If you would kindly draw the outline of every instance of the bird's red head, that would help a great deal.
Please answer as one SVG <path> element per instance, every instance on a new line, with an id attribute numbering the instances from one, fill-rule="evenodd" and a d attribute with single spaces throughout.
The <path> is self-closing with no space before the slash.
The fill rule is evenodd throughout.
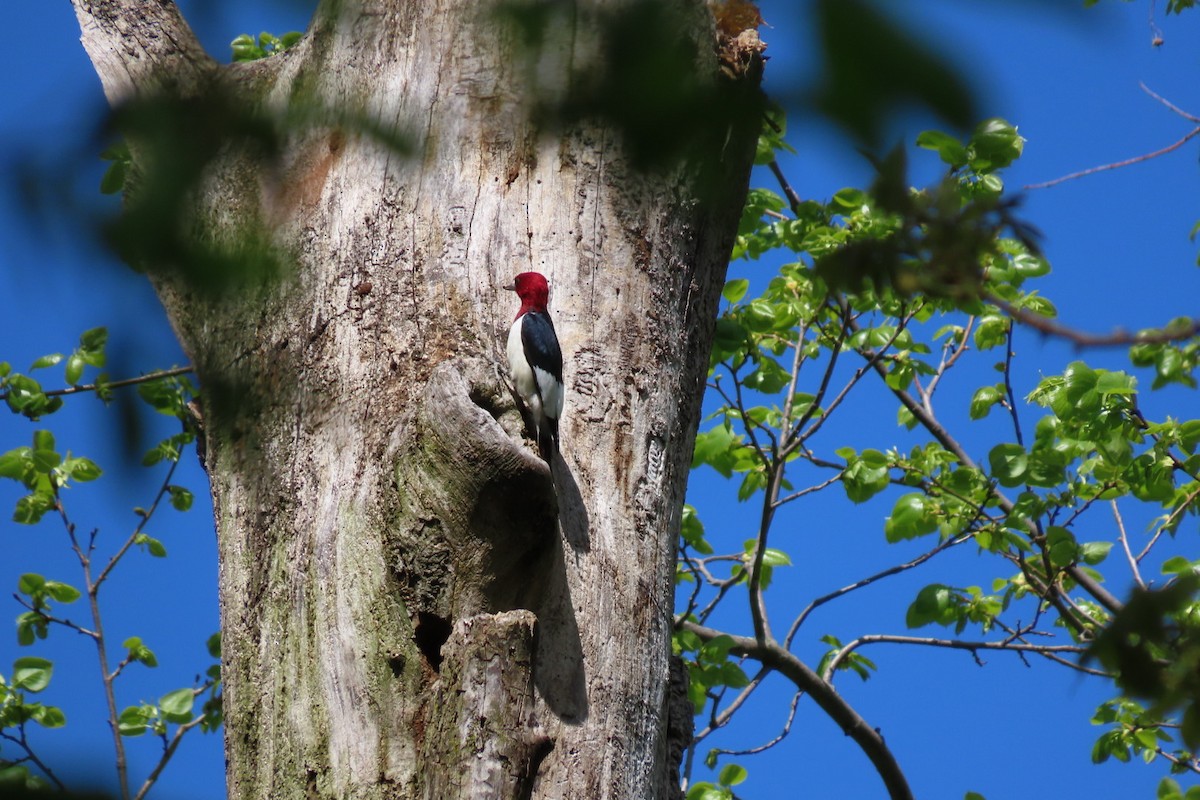
<path id="1" fill-rule="evenodd" d="M 549 286 L 545 277 L 537 272 L 530 271 L 518 274 L 515 278 L 513 285 L 505 287 L 516 291 L 522 302 L 518 317 L 529 311 L 545 312 L 548 304 Z"/>

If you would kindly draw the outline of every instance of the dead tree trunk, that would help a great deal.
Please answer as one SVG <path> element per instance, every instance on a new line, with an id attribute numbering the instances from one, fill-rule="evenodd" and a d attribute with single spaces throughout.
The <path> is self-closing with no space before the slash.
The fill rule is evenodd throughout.
<path id="1" fill-rule="evenodd" d="M 219 546 L 229 793 L 232 798 L 643 798 L 668 796 L 674 781 L 667 692 L 674 552 L 715 313 L 760 119 L 712 104 L 708 135 L 690 135 L 691 119 L 660 135 L 690 138 L 685 156 L 635 169 L 630 136 L 601 107 L 577 114 L 551 133 L 534 125 L 552 101 L 570 101 L 581 82 L 609 71 L 619 53 L 602 21 L 629 5 L 530 5 L 545 16 L 541 50 L 520 49 L 521 27 L 468 0 L 324 0 L 303 40 L 287 52 L 255 63 L 221 66 L 204 54 L 171 1 L 73 0 L 84 40 L 110 101 L 124 117 L 134 167 L 126 208 L 168 215 L 131 255 L 150 275 L 201 381 Z M 506 384 L 503 338 L 517 305 L 500 287 L 524 269 L 541 271 L 552 281 L 551 309 L 566 358 L 562 453 L 548 467 L 528 440 Z M 678 0 L 671 48 L 690 47 L 696 85 L 716 97 L 753 96 L 758 52 L 719 37 L 702 0 Z M 171 159 L 154 136 L 173 113 L 175 137 L 199 142 Z M 156 192 L 173 168 L 181 173 L 177 216 Z M 256 262 L 273 265 L 269 279 L 251 269 Z"/>

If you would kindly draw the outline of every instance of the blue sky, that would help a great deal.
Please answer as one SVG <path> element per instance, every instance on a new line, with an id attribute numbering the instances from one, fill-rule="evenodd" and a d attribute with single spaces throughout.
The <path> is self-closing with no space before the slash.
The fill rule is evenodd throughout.
<path id="1" fill-rule="evenodd" d="M 70 350 L 82 329 L 109 326 L 113 374 L 130 374 L 183 361 L 146 281 L 113 261 L 67 213 L 30 214 L 30 205 L 53 210 L 77 203 L 101 209 L 97 133 L 105 106 L 98 82 L 78 41 L 78 28 L 68 2 L 19 0 L 17 34 L 0 53 L 5 99 L 0 108 L 0 154 L 9 180 L 0 192 L 0 297 L 5 298 L 0 357 L 21 370 L 43 353 Z M 1140 91 L 1139 80 L 1184 109 L 1200 114 L 1196 48 L 1200 14 L 1158 19 L 1166 43 L 1153 49 L 1145 2 L 1108 1 L 1085 11 L 1078 2 L 911 0 L 885 7 L 945 53 L 979 91 L 983 116 L 1005 116 L 1026 136 L 1025 155 L 1005 177 L 1011 189 L 1157 149 L 1183 136 L 1191 126 Z M 969 789 L 993 799 L 1021 796 L 1150 797 L 1164 769 L 1137 764 L 1089 766 L 1090 745 L 1100 731 L 1086 721 L 1103 694 L 1071 673 L 997 654 L 981 669 L 965 653 L 914 653 L 881 647 L 869 653 L 881 670 L 869 683 L 842 676 L 837 686 L 886 737 L 921 798 L 959 798 Z M 1022 212 L 1041 229 L 1054 273 L 1039 284 L 1066 322 L 1089 330 L 1144 327 L 1197 311 L 1200 281 L 1188 232 L 1200 216 L 1195 143 L 1156 161 L 1029 193 Z M 176 481 L 194 489 L 199 501 L 190 513 L 163 511 L 150 530 L 171 553 L 163 562 L 135 552 L 110 586 L 106 626 L 113 642 L 138 634 L 159 654 L 158 669 L 131 668 L 118 705 L 150 700 L 192 681 L 207 665 L 203 641 L 217 627 L 215 546 L 203 474 L 189 454 Z M 820 592 L 902 559 L 907 552 L 882 545 L 882 520 L 888 501 L 851 509 L 835 495 L 784 514 L 774 544 L 789 549 L 796 566 L 779 576 L 774 608 L 782 619 Z M 162 475 L 143 470 L 129 457 L 113 413 L 85 396 L 42 424 L 56 432 L 60 446 L 94 458 L 109 472 L 105 480 L 71 490 L 69 508 L 81 530 L 100 529 L 101 550 L 137 524 L 130 508 L 148 503 Z M 802 702 L 794 730 L 784 744 L 744 764 L 751 770 L 742 797 L 879 797 L 883 790 L 864 758 L 811 704 Z M 90 642 L 60 629 L 33 649 L 18 648 L 12 635 L 0 636 L 0 671 L 21 655 L 40 654 L 60 665 L 44 701 L 64 707 L 68 728 L 38 736 L 39 750 L 67 776 L 110 773 L 111 754 Z M 799 152 L 782 166 L 802 196 L 823 199 L 843 187 L 870 183 L 870 166 L 842 134 L 794 109 L 789 138 Z M 32 529 L 0 520 L 0 619 L 21 610 L 7 596 L 22 571 L 75 582 L 78 571 L 60 526 L 49 519 Z M 769 44 L 768 91 L 800 95 L 815 64 L 806 14 L 811 2 L 763 2 Z M 236 33 L 304 28 L 306 3 L 183 3 L 205 46 L 221 58 Z M 220 737 L 191 734 L 161 780 L 157 796 L 182 800 L 221 797 L 224 781 Z M 867 632 L 901 632 L 913 582 L 870 591 L 813 623 L 845 639 Z M 702 471 L 693 478 L 692 495 L 713 537 L 739 545 L 749 534 L 754 507 L 735 504 L 733 487 Z M 787 687 L 774 684 L 749 705 L 739 728 L 715 744 L 751 746 L 772 737 L 786 714 Z M 829 434 L 861 447 L 886 447 L 907 441 L 894 424 L 894 401 L 852 409 L 854 425 Z M 1081 354 L 1060 343 L 1024 335 L 1018 346 L 1027 392 L 1041 372 L 1053 373 Z M 974 556 L 963 551 L 915 582 L 965 582 L 963 575 L 985 575 Z M 1150 414 L 1195 414 L 1194 393 L 1142 397 Z M 13 416 L 0 416 L 0 451 L 27 443 L 35 426 Z M 143 776 L 157 759 L 156 743 L 129 739 L 132 775 Z M 908 141 L 937 122 L 911 113 L 895 120 L 891 141 Z M 935 155 L 913 155 L 915 180 L 931 181 L 939 174 Z M 967 445 L 981 457 L 998 435 L 984 423 Z M 730 272 L 764 282 L 772 264 L 737 263 Z M 1082 353 L 1091 362 L 1127 369 L 1122 352 Z M 141 435 L 141 450 L 173 431 L 165 418 Z M 0 509 L 11 507 L 19 487 L 0 483 Z M 1180 547 L 1195 553 L 1195 522 L 1180 534 Z M 813 640 L 797 647 L 804 658 L 821 652 Z M 724 621 L 745 633 L 747 626 L 731 613 Z M 773 186 L 766 172 L 755 176 L 756 185 Z"/>

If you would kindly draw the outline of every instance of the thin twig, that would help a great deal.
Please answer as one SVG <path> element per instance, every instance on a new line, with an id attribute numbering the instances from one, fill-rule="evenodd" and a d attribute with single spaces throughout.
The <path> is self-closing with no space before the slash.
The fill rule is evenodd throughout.
<path id="1" fill-rule="evenodd" d="M 943 551 L 969 540 L 970 536 L 960 536 L 941 543 L 925 553 L 907 562 L 886 569 L 829 593 L 813 599 L 800 613 L 793 622 L 784 641 L 784 646 L 790 648 L 793 639 L 805 620 L 818 607 L 841 596 L 872 584 L 887 577 L 909 570 L 923 563 Z"/>
<path id="2" fill-rule="evenodd" d="M 1144 589 L 1146 585 L 1141 575 L 1138 562 L 1134 556 L 1129 545 L 1126 529 L 1115 498 L 1109 502 L 1118 528 L 1118 538 L 1130 567 L 1132 576 L 1135 582 L 1139 587 Z"/>
<path id="3" fill-rule="evenodd" d="M 1008 406 L 1013 425 L 1015 436 L 1018 444 L 1024 447 L 1023 433 L 1011 378 L 1011 366 L 1014 355 L 1013 342 L 1015 326 L 1010 324 L 1006 336 L 1006 349 L 1003 376 L 1006 398 L 1006 405 Z"/>
<path id="4" fill-rule="evenodd" d="M 842 478 L 843 471 L 839 471 L 837 474 L 819 484 L 813 485 L 797 491 L 780 499 L 776 503 L 777 507 L 811 493 L 820 491 L 837 482 Z"/>
<path id="5" fill-rule="evenodd" d="M 1170 343 L 1190 338 L 1200 333 L 1200 320 L 1192 319 L 1188 324 L 1168 329 L 1154 330 L 1132 333 L 1119 329 L 1109 334 L 1095 334 L 1079 331 L 1023 308 L 1019 308 L 994 295 L 986 294 L 983 299 L 990 304 L 994 305 L 1013 319 L 1043 333 L 1063 338 L 1080 347 L 1118 347 L 1139 344 Z"/>
<path id="6" fill-rule="evenodd" d="M 53 782 L 60 792 L 66 792 L 66 786 L 36 754 L 28 743 L 26 729 L 26 721 L 21 721 L 17 726 L 20 736 L 13 736 L 0 730 L 0 738 L 12 742 L 18 746 L 25 752 L 26 756 L 8 763 L 17 764 L 27 760 L 32 763 Z"/>
<path id="7" fill-rule="evenodd" d="M 163 753 L 155 767 L 147 777 L 135 796 L 133 800 L 142 800 L 150 790 L 169 761 L 174 754 L 184 735 L 204 721 L 205 716 L 201 715 L 190 721 L 179 725 L 176 730 L 170 742 L 164 749 Z M 198 696 L 203 690 L 196 690 Z"/>
<path id="8" fill-rule="evenodd" d="M 67 619 L 57 617 L 51 614 L 44 609 L 35 608 L 33 604 L 15 592 L 12 597 L 22 606 L 36 614 L 47 622 L 54 623 L 75 631 L 79 634 L 94 638 L 97 635 L 92 631 L 81 626 Z"/>
<path id="9" fill-rule="evenodd" d="M 778 744 L 790 733 L 795 717 L 799 701 L 804 695 L 804 691 L 798 690 L 794 694 L 790 704 L 789 713 L 784 725 L 779 734 L 769 741 L 761 745 L 747 749 L 733 750 L 718 748 L 713 751 L 718 754 L 736 756 L 746 756 L 758 754 L 766 751 Z"/>
<path id="10" fill-rule="evenodd" d="M 1073 653 L 1082 654 L 1087 648 L 1079 645 L 1046 645 L 1009 641 L 968 641 L 923 637 L 878 634 L 861 636 L 843 646 L 826 666 L 821 677 L 827 682 L 831 682 L 834 674 L 842 662 L 855 650 L 864 645 L 877 643 L 910 644 L 964 650 L 974 652 L 980 650 L 999 650 L 1019 652 L 1046 653 Z"/>
<path id="11" fill-rule="evenodd" d="M 1139 87 L 1147 94 L 1175 113 L 1191 122 L 1200 123 L 1200 116 L 1195 115 L 1185 111 L 1170 102 L 1150 89 L 1144 82 L 1139 82 Z"/>
<path id="12" fill-rule="evenodd" d="M 109 389 L 116 389 L 148 382 L 159 379 L 192 373 L 194 368 L 187 366 L 153 372 L 142 376 L 115 381 L 72 386 L 60 389 L 49 390 L 42 393 L 47 397 L 64 396 L 86 392 L 95 391 L 100 388 Z M 0 392 L 0 401 L 7 397 L 8 391 Z"/>
<path id="13" fill-rule="evenodd" d="M 727 707 L 717 714 L 706 728 L 695 734 L 693 742 L 698 743 L 712 733 L 728 724 L 733 715 L 749 698 L 771 672 L 770 667 L 762 666 L 758 672 Z"/>
<path id="14" fill-rule="evenodd" d="M 1167 146 L 1155 151 L 1119 161 L 1089 168 L 1043 182 L 1025 185 L 1022 189 L 1031 190 L 1047 188 L 1072 180 L 1107 171 L 1125 167 L 1150 160 L 1167 154 L 1176 150 L 1200 134 L 1200 126 L 1193 129 L 1177 141 Z"/>
<path id="15" fill-rule="evenodd" d="M 741 636 L 729 636 L 733 643 L 730 652 L 755 659 L 781 673 L 799 689 L 807 693 L 817 704 L 860 748 L 870 760 L 883 781 L 891 800 L 912 800 L 913 793 L 894 755 L 888 748 L 881 733 L 873 727 L 833 688 L 802 661 L 774 640 L 763 643 L 753 638 Z M 705 641 L 729 634 L 685 621 L 683 627 Z"/>
<path id="16" fill-rule="evenodd" d="M 1187 510 L 1190 505 L 1200 496 L 1200 484 L 1198 484 L 1196 489 L 1189 493 L 1187 497 L 1174 509 L 1159 528 L 1151 542 L 1136 559 L 1140 562 L 1144 557 L 1163 531 L 1169 528 L 1177 517 Z"/>
<path id="17" fill-rule="evenodd" d="M 798 194 L 791 185 L 784 175 L 776 160 L 772 159 L 768 165 L 774 175 L 779 183 L 783 192 L 789 203 L 789 206 L 794 215 L 798 217 L 800 213 L 799 209 L 802 201 Z"/>
<path id="18" fill-rule="evenodd" d="M 83 572 L 85 589 L 93 624 L 94 633 L 93 640 L 96 646 L 115 754 L 115 763 L 121 800 L 131 800 L 126 757 L 123 739 L 119 729 L 117 708 L 112 676 L 109 668 L 105 637 L 98 599 L 99 586 L 93 579 L 90 545 L 86 553 L 80 545 L 75 533 L 75 525 L 70 521 L 60 495 L 55 486 L 55 503 Z M 93 532 L 92 543 L 96 539 Z"/>

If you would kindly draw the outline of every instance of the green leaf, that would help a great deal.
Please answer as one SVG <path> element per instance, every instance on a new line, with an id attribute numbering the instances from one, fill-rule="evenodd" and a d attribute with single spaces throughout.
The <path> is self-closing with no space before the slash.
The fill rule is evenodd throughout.
<path id="1" fill-rule="evenodd" d="M 749 685 L 749 678 L 738 664 L 731 661 L 727 661 L 720 666 L 721 679 L 721 683 L 732 688 L 737 689 L 743 688 Z"/>
<path id="2" fill-rule="evenodd" d="M 992 474 L 1003 487 L 1015 487 L 1025 483 L 1025 474 L 1028 468 L 1028 455 L 1021 445 L 1013 443 L 1005 443 L 993 447 L 989 454 L 989 462 Z"/>
<path id="3" fill-rule="evenodd" d="M 1046 543 L 1050 560 L 1053 565 L 1059 567 L 1068 566 L 1076 560 L 1078 553 L 1078 547 L 1074 535 L 1068 530 L 1059 526 L 1049 526 L 1046 533 Z"/>
<path id="4" fill-rule="evenodd" d="M 193 503 L 193 495 L 189 490 L 183 487 L 174 485 L 167 486 L 170 496 L 170 501 L 173 507 L 179 511 L 186 511 L 190 509 Z"/>
<path id="5" fill-rule="evenodd" d="M 1005 343 L 1010 325 L 1010 320 L 1006 317 L 999 314 L 988 314 L 980 318 L 974 332 L 974 340 L 977 348 L 981 350 L 987 350 Z"/>
<path id="6" fill-rule="evenodd" d="M 719 425 L 711 430 L 697 434 L 692 464 L 693 469 L 704 464 L 709 465 L 725 478 L 731 477 L 735 461 L 733 450 L 742 446 L 740 438 L 724 425 Z"/>
<path id="7" fill-rule="evenodd" d="M 32 450 L 27 447 L 21 447 L 0 455 L 0 476 L 20 481 L 24 481 L 28 472 L 32 471 Z"/>
<path id="8" fill-rule="evenodd" d="M 1099 542 L 1090 542 L 1080 545 L 1079 550 L 1079 558 L 1085 563 L 1089 565 L 1095 565 L 1103 562 L 1112 548 L 1113 542 L 1101 541 Z"/>
<path id="9" fill-rule="evenodd" d="M 916 139 L 916 146 L 937 152 L 942 161 L 956 169 L 966 165 L 968 157 L 966 147 L 956 138 L 944 132 L 935 130 L 927 130 L 919 134 Z"/>
<path id="10" fill-rule="evenodd" d="M 722 292 L 723 297 L 730 303 L 736 303 L 744 297 L 749 287 L 749 280 L 744 278 L 728 280 Z"/>
<path id="11" fill-rule="evenodd" d="M 932 623 L 947 624 L 953 622 L 956 616 L 956 611 L 951 588 L 942 584 L 931 584 L 920 590 L 916 598 L 907 610 L 906 617 L 906 625 L 910 628 L 918 628 Z"/>
<path id="12" fill-rule="evenodd" d="M 145 706 L 130 706 L 123 710 L 118 718 L 118 730 L 122 736 L 138 736 L 145 733 L 151 714 Z"/>
<path id="13" fill-rule="evenodd" d="M 159 706 L 163 716 L 167 721 L 180 723 L 190 721 L 195 698 L 194 690 L 186 687 L 170 692 L 159 699 Z"/>
<path id="14" fill-rule="evenodd" d="M 158 558 L 162 558 L 167 556 L 167 551 L 162 542 L 144 533 L 138 533 L 134 538 L 134 543 L 145 548 L 151 556 Z"/>
<path id="15" fill-rule="evenodd" d="M 16 504 L 12 519 L 16 522 L 23 524 L 36 524 L 44 514 L 54 508 L 55 501 L 53 495 L 47 492 L 36 492 L 20 498 Z"/>
<path id="16" fill-rule="evenodd" d="M 81 350 L 85 351 L 94 352 L 103 351 L 106 346 L 108 338 L 107 327 L 100 326 L 84 331 L 80 336 L 79 342 Z"/>
<path id="17" fill-rule="evenodd" d="M 65 380 L 67 384 L 72 386 L 78 385 L 82 377 L 83 371 L 86 364 L 82 354 L 77 351 L 71 354 L 67 359 L 65 369 Z"/>
<path id="18" fill-rule="evenodd" d="M 718 782 L 725 786 L 735 786 L 746 780 L 748 774 L 746 769 L 740 765 L 731 763 L 723 767 L 718 777 Z"/>
<path id="19" fill-rule="evenodd" d="M 157 666 L 157 660 L 154 652 L 144 644 L 140 638 L 135 636 L 128 639 L 121 645 L 128 650 L 131 659 L 152 668 Z"/>
<path id="20" fill-rule="evenodd" d="M 970 418 L 974 420 L 986 417 L 994 405 L 1003 399 L 1003 391 L 997 386 L 984 386 L 975 392 L 970 403 L 969 414 Z"/>
<path id="21" fill-rule="evenodd" d="M 57 581 L 45 581 L 44 587 L 46 592 L 56 601 L 64 604 L 75 602 L 81 596 L 81 592 L 71 585 Z"/>
<path id="22" fill-rule="evenodd" d="M 890 109 L 916 104 L 935 113 L 951 127 L 968 125 L 978 117 L 971 91 L 960 70 L 941 58 L 939 50 L 929 46 L 897 23 L 890 7 L 861 0 L 825 0 L 815 5 L 816 14 L 812 24 L 825 57 L 821 73 L 823 77 L 816 94 L 817 107 L 831 120 L 853 133 L 862 143 L 875 144 L 882 138 Z"/>
<path id="23" fill-rule="evenodd" d="M 770 567 L 783 566 L 791 566 L 792 562 L 786 552 L 778 549 L 767 547 L 763 553 L 763 564 Z"/>
<path id="24" fill-rule="evenodd" d="M 88 458 L 84 457 L 74 457 L 64 462 L 64 468 L 71 479 L 82 482 L 94 481 L 102 475 L 102 470 L 95 462 Z"/>
<path id="25" fill-rule="evenodd" d="M 885 538 L 891 543 L 928 534 L 937 530 L 937 524 L 930 501 L 923 494 L 909 493 L 898 499 L 891 514 L 885 522 Z"/>
<path id="26" fill-rule="evenodd" d="M 26 573 L 21 575 L 18 581 L 18 592 L 24 594 L 32 596 L 43 591 L 46 583 L 45 579 L 42 575 L 34 573 Z"/>
<path id="27" fill-rule="evenodd" d="M 16 660 L 13 665 L 12 680 L 12 686 L 17 689 L 23 689 L 32 693 L 37 693 L 45 689 L 49 684 L 53 670 L 53 663 L 46 659 L 35 657 L 24 657 Z"/>
<path id="28" fill-rule="evenodd" d="M 1001 118 L 991 118 L 979 124 L 967 145 L 970 166 L 977 171 L 984 172 L 1006 167 L 1022 155 L 1024 140 L 1019 135 L 1016 128 Z"/>
<path id="29" fill-rule="evenodd" d="M 840 477 L 848 498 L 855 503 L 863 503 L 890 486 L 889 461 L 885 455 L 877 450 L 866 450 L 860 455 L 850 450 L 848 456 L 838 453 L 847 459 L 847 466 Z"/>
<path id="30" fill-rule="evenodd" d="M 44 727 L 51 728 L 56 728 L 63 727 L 66 723 L 65 715 L 60 708 L 52 706 L 45 706 L 39 704 L 32 716 L 33 719 Z"/>
<path id="31" fill-rule="evenodd" d="M 113 159 L 101 179 L 99 189 L 102 194 L 115 194 L 121 191 L 124 187 L 126 180 L 129 163 L 127 160 Z"/>
<path id="32" fill-rule="evenodd" d="M 775 329 L 777 325 L 777 308 L 766 300 L 759 298 L 752 301 L 744 307 L 741 319 L 746 328 L 755 333 L 767 333 Z"/>
<path id="33" fill-rule="evenodd" d="M 37 369 L 50 367 L 59 363 L 65 357 L 60 353 L 54 353 L 39 358 L 34 361 L 30 367 L 30 371 Z"/>

